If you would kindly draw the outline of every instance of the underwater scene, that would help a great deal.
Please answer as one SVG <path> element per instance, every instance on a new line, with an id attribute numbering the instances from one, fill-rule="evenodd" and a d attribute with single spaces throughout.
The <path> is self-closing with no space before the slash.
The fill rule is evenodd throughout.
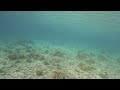
<path id="1" fill-rule="evenodd" d="M 120 11 L 0 11 L 0 79 L 120 79 Z"/>

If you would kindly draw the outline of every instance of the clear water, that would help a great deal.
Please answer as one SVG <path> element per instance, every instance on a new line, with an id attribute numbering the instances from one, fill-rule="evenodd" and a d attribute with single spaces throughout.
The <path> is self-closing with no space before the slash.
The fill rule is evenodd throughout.
<path id="1" fill-rule="evenodd" d="M 1 51 L 0 52 L 1 67 L 0 68 L 0 78 L 39 78 L 37 79 L 44 78 L 63 78 L 79 78 L 77 79 L 86 78 L 120 78 L 120 56 L 119 58 L 120 52 L 120 11 L 0 11 L 0 42 L 1 40 L 0 47 Z M 23 43 L 29 46 L 31 44 L 27 40 L 35 43 L 30 47 L 34 49 L 34 53 L 41 54 L 45 57 L 45 60 L 40 60 L 40 57 L 33 61 L 34 58 L 29 57 L 29 60 L 28 59 L 27 55 L 33 51 L 26 52 L 25 47 L 19 52 L 26 57 L 24 58 L 16 58 L 12 55 L 5 52 L 10 49 L 14 54 L 19 53 L 15 51 L 16 48 L 21 50 L 20 46 L 24 44 Z M 45 67 L 40 67 L 46 69 L 42 71 L 40 70 L 36 70 L 35 67 L 37 65 L 42 65 Z M 60 70 L 56 69 L 57 68 L 53 65 L 58 59 L 62 60 L 58 63 Z M 64 57 L 58 55 L 54 53 L 56 49 L 60 51 L 55 53 L 61 54 L 58 52 L 63 52 L 65 53 Z M 77 53 L 79 50 L 83 50 L 85 54 L 78 55 Z M 13 65 L 10 70 L 6 69 L 10 66 L 8 65 Z M 44 62 L 50 63 L 48 65 L 44 65 Z M 29 77 L 27 74 L 31 72 L 33 72 Z M 87 53 L 94 53 L 87 56 Z M 32 71 L 31 70 L 27 65 L 32 67 Z M 31 61 L 31 63 L 26 62 L 26 60 Z M 22 66 L 24 70 L 19 70 Z M 44 51 L 47 49 L 46 54 Z M 26 68 L 29 70 L 25 71 L 25 69 Z M 16 44 L 17 41 L 20 44 Z M 93 67 L 93 70 L 89 68 Z M 9 74 L 13 72 L 13 75 Z M 14 67 L 19 64 L 16 68 Z M 18 61 L 20 63 L 15 63 Z M 71 67 L 71 62 L 73 64 Z M 111 71 L 112 68 L 114 72 Z M 25 74 L 22 72 L 27 72 Z M 55 62 L 53 58 L 56 60 Z M 88 61 L 91 59 L 92 61 Z M 48 68 L 52 67 L 52 69 Z M 14 74 L 14 70 L 16 70 Z M 38 74 L 40 71 L 40 75 Z"/>

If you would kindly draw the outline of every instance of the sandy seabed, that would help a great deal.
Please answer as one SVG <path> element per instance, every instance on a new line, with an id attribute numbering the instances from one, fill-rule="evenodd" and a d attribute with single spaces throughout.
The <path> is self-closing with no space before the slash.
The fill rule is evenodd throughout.
<path id="1" fill-rule="evenodd" d="M 20 40 L 16 41 L 6 42 L 1 41 L 0 44 L 0 79 L 120 79 L 120 58 L 119 56 L 115 56 L 104 50 L 100 50 L 96 51 L 92 50 L 88 50 L 81 48 L 70 48 L 64 45 L 62 46 L 55 45 L 49 42 L 38 41 L 34 40 L 33 41 L 29 40 Z"/>

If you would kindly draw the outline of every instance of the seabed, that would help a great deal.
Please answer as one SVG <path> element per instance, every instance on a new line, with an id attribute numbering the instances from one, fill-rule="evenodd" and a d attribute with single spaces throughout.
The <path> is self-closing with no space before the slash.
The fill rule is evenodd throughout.
<path id="1" fill-rule="evenodd" d="M 48 42 L 50 41 L 30 40 L 19 40 L 17 41 L 1 41 L 0 44 L 0 79 L 120 79 L 120 57 L 112 55 L 109 51 L 101 50 L 89 50 L 78 47 L 77 48 L 73 47 L 67 47 L 67 45 L 58 45 Z"/>

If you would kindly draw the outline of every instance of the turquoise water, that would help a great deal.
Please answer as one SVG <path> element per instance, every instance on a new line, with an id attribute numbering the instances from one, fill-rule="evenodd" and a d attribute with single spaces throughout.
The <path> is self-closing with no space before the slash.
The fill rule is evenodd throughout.
<path id="1" fill-rule="evenodd" d="M 57 61 L 60 57 L 62 59 L 59 66 L 63 66 L 62 70 L 69 75 L 64 77 L 65 78 L 120 78 L 120 56 L 119 58 L 120 52 L 120 12 L 118 11 L 1 11 L 0 14 L 0 38 L 1 44 L 0 42 L 1 54 L 1 62 L 2 62 L 0 70 L 1 70 L 0 77 L 3 78 L 58 78 L 62 78 L 61 74 L 57 76 L 56 74 L 63 73 L 61 70 L 58 72 L 52 70 L 56 70 L 56 66 L 55 68 L 53 64 L 43 67 L 46 69 L 47 74 L 39 75 L 34 75 L 34 74 L 28 77 L 26 76 L 29 74 L 23 74 L 22 70 L 19 70 L 20 66 L 18 67 L 19 73 L 17 72 L 12 76 L 8 75 L 10 74 L 9 69 L 7 72 L 7 67 L 12 64 L 17 65 L 15 62 L 18 62 L 13 60 L 9 60 L 11 57 L 15 60 L 15 56 L 13 57 L 13 55 L 9 56 L 5 51 L 9 50 L 10 48 L 10 52 L 14 52 L 14 54 L 18 52 L 15 51 L 17 47 L 17 49 L 25 48 L 20 51 L 21 55 L 23 53 L 26 58 L 23 57 L 19 64 L 22 65 L 25 61 L 23 60 L 28 60 L 28 59 L 27 55 L 32 52 L 26 52 L 25 49 L 26 48 L 24 44 L 29 45 L 27 46 L 31 45 L 30 41 L 35 43 L 30 47 L 34 49 L 33 51 L 37 52 L 39 54 L 43 53 L 41 54 L 44 56 L 47 63 L 50 61 L 49 59 L 56 58 Z M 40 58 L 38 58 L 37 61 L 32 60 L 32 63 L 28 63 L 32 66 L 39 65 L 43 64 L 44 61 L 42 61 L 38 62 Z M 86 65 L 91 65 L 90 63 L 87 63 L 88 59 L 94 60 L 91 62 L 97 62 L 93 64 L 94 68 L 86 70 Z M 77 51 L 80 51 L 78 50 L 83 50 L 85 54 L 83 54 L 79 55 L 79 59 L 77 58 L 76 60 Z M 56 53 L 59 55 L 55 57 L 54 56 L 50 56 L 56 49 L 61 51 Z M 64 52 L 65 53 L 65 57 L 61 57 L 63 56 L 59 52 Z M 77 71 L 71 70 L 72 67 L 76 67 Z M 14 65 L 11 70 L 11 73 L 15 70 Z M 87 52 L 88 53 L 92 53 L 90 52 L 94 53 L 87 56 Z M 28 64 L 27 61 L 23 67 L 26 68 L 26 64 Z M 28 71 L 24 71 L 25 72 L 30 73 L 29 69 L 30 67 L 29 66 Z M 35 73 L 36 69 L 32 69 L 33 73 Z M 115 72 L 109 72 L 112 68 Z M 53 71 L 55 75 L 51 76 L 52 71 Z M 43 52 L 47 49 L 47 54 Z M 91 70 L 94 69 L 92 73 L 88 71 Z M 70 67 L 71 63 L 73 63 L 73 66 Z M 53 69 L 48 70 L 50 69 L 47 68 L 52 67 Z M 68 63 L 68 67 L 66 67 L 66 63 Z M 6 71 L 7 74 L 4 74 L 4 71 Z M 101 65 L 103 65 L 103 68 L 101 68 Z M 4 65 L 3 63 L 7 63 L 6 62 L 8 63 Z M 80 66 L 80 71 L 78 68 Z M 51 60 L 52 62 L 51 63 L 55 62 Z M 6 60 L 6 56 L 8 56 L 7 58 Z M 16 60 L 20 61 L 16 58 Z M 80 64 L 79 66 L 78 64 L 79 62 Z M 103 73 L 99 72 L 103 71 Z M 18 43 L 19 41 L 19 44 L 15 44 Z M 29 41 L 26 40 L 31 40 Z M 9 45 L 9 49 L 8 48 Z"/>

